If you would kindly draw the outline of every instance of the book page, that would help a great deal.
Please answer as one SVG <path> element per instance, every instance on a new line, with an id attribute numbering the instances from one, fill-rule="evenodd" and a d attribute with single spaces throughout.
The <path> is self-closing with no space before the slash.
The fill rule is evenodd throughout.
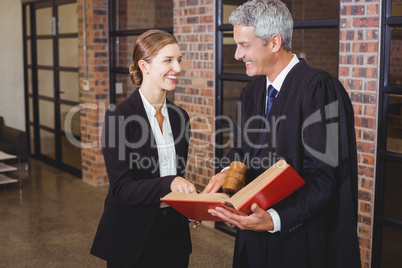
<path id="1" fill-rule="evenodd" d="M 223 193 L 207 193 L 193 194 L 178 192 L 171 192 L 162 199 L 169 200 L 182 200 L 193 201 L 191 200 L 198 201 L 213 201 L 226 202 L 230 202 L 230 197 L 227 195 Z"/>
<path id="2" fill-rule="evenodd" d="M 232 204 L 237 208 L 242 205 L 269 183 L 279 175 L 288 165 L 285 160 L 280 160 L 264 172 L 231 197 Z"/>

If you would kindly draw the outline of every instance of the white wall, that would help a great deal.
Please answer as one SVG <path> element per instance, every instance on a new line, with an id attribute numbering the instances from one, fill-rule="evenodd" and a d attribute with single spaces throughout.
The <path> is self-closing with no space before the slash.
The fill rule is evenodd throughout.
<path id="1" fill-rule="evenodd" d="M 20 0 L 1 0 L 0 3 L 0 116 L 4 116 L 5 124 L 21 130 L 25 130 L 25 116 L 24 93 L 23 60 L 22 20 L 22 13 Z"/>

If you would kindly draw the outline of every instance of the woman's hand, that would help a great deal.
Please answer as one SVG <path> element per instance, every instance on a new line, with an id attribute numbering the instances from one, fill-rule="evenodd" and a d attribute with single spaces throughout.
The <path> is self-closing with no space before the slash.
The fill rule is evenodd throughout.
<path id="1" fill-rule="evenodd" d="M 190 182 L 184 178 L 179 176 L 177 176 L 172 182 L 170 187 L 172 192 L 180 192 L 196 194 L 197 192 L 195 187 L 193 183 Z"/>

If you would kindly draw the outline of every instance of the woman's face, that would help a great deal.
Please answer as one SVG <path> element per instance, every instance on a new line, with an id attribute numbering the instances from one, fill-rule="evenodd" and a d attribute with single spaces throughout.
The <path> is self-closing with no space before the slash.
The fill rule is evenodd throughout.
<path id="1" fill-rule="evenodd" d="M 148 65 L 148 70 L 149 74 L 145 75 L 144 78 L 146 77 L 150 85 L 167 91 L 174 90 L 176 86 L 177 77 L 181 70 L 181 64 L 182 56 L 178 44 L 168 44 L 161 49 Z"/>

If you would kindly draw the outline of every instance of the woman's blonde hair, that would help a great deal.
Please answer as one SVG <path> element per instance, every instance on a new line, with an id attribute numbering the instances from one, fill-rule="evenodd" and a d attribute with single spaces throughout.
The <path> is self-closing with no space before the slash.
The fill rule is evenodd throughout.
<path id="1" fill-rule="evenodd" d="M 130 75 L 133 85 L 141 85 L 143 80 L 143 75 L 138 63 L 140 60 L 144 60 L 149 64 L 162 48 L 169 44 L 178 44 L 176 38 L 171 34 L 165 31 L 156 29 L 154 30 L 150 30 L 140 35 L 136 41 L 134 45 L 133 52 L 133 64 L 129 68 Z"/>

